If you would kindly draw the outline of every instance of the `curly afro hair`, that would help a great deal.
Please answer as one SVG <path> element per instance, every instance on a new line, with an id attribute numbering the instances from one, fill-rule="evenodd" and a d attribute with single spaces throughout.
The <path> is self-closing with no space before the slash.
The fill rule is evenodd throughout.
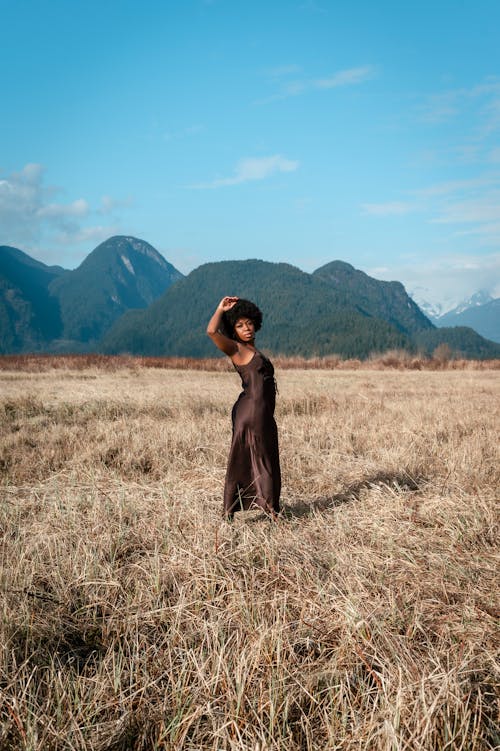
<path id="1" fill-rule="evenodd" d="M 223 320 L 225 332 L 232 338 L 236 338 L 234 331 L 234 327 L 238 319 L 243 318 L 248 318 L 253 321 L 256 333 L 261 328 L 263 315 L 261 311 L 256 304 L 248 300 L 240 298 L 232 308 L 223 314 Z"/>

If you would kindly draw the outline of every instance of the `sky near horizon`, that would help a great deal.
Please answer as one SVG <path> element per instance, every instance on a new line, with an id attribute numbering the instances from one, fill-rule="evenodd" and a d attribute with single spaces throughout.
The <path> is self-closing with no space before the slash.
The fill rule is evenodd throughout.
<path id="1" fill-rule="evenodd" d="M 338 258 L 380 279 L 400 279 L 410 289 L 426 287 L 429 299 L 467 296 L 481 287 L 500 297 L 500 2 L 496 0 L 267 0 L 0 0 L 3 31 L 0 60 L 0 244 L 18 247 L 46 263 L 75 268 L 97 244 L 114 234 L 130 234 L 148 241 L 184 274 L 207 261 L 251 258 L 289 262 L 308 272 Z"/>

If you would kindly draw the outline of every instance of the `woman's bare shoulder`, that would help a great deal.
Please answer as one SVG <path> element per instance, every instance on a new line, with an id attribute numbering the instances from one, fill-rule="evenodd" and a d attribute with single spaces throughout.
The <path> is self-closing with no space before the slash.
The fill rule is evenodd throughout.
<path id="1" fill-rule="evenodd" d="M 257 350 L 241 344 L 237 344 L 238 348 L 236 352 L 230 357 L 233 363 L 238 366 L 243 366 L 249 364 L 253 358 Z"/>

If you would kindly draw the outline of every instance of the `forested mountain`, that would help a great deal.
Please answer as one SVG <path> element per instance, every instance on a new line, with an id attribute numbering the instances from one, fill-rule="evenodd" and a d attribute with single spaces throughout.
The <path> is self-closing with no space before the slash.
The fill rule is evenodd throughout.
<path id="1" fill-rule="evenodd" d="M 65 271 L 57 266 L 48 266 L 34 259 L 19 249 L 8 246 L 0 246 L 0 353 L 11 353 L 28 349 L 36 351 L 46 348 L 50 341 L 60 336 L 62 329 L 62 324 L 58 300 L 52 297 L 49 292 L 49 284 Z"/>
<path id="2" fill-rule="evenodd" d="M 274 353 L 309 356 L 335 354 L 347 357 L 366 357 L 371 353 L 397 348 L 430 353 L 440 344 L 446 343 L 454 353 L 470 357 L 500 357 L 500 345 L 486 340 L 467 327 L 437 329 L 423 314 L 399 282 L 380 282 L 342 261 L 334 261 L 309 274 L 291 265 L 257 260 L 216 262 L 203 265 L 184 277 L 149 244 L 133 237 L 115 236 L 101 244 L 73 271 L 47 266 L 17 249 L 6 246 L 0 248 L 0 353 L 35 351 L 96 351 L 150 355 L 210 356 L 219 354 L 205 333 L 207 322 L 221 297 L 227 294 L 250 298 L 263 309 L 264 325 L 258 337 L 259 346 Z"/>
<path id="3" fill-rule="evenodd" d="M 500 344 L 482 337 L 474 330 L 468 327 L 460 327 L 444 327 L 418 332 L 414 335 L 414 340 L 418 349 L 427 354 L 432 354 L 436 347 L 442 344 L 447 344 L 454 355 L 478 359 L 500 358 Z"/>
<path id="4" fill-rule="evenodd" d="M 207 356 L 216 354 L 213 344 L 206 336 L 205 329 L 209 318 L 222 296 L 235 294 L 254 300 L 264 312 L 265 318 L 263 328 L 259 335 L 259 346 L 282 354 L 324 355 L 330 353 L 340 353 L 346 356 L 364 356 L 371 351 L 381 351 L 395 347 L 411 347 L 411 341 L 407 335 L 379 317 L 363 312 L 352 293 L 347 300 L 335 290 L 330 282 L 317 275 L 308 274 L 288 264 L 250 260 L 246 261 L 230 261 L 205 264 L 174 285 L 146 311 L 127 314 L 114 325 L 101 344 L 102 351 L 148 354 Z"/>
<path id="5" fill-rule="evenodd" d="M 353 304 L 358 311 L 363 314 L 380 318 L 388 322 L 398 330 L 408 334 L 418 331 L 433 328 L 432 324 L 408 294 L 402 284 L 396 280 L 390 282 L 377 280 L 347 263 L 338 260 L 327 264 L 314 271 L 313 275 L 330 283 L 335 292 L 337 301 L 346 307 Z"/>
<path id="6" fill-rule="evenodd" d="M 234 294 L 254 300 L 264 312 L 264 326 L 258 337 L 259 347 L 278 353 L 310 356 L 336 353 L 348 357 L 365 357 L 371 353 L 399 347 L 412 351 L 431 350 L 435 328 L 406 294 L 403 286 L 398 283 L 379 282 L 341 262 L 334 262 L 312 274 L 308 274 L 288 264 L 251 260 L 247 261 L 229 261 L 205 264 L 169 288 L 161 298 L 144 311 L 131 311 L 118 320 L 101 342 L 100 349 L 105 352 L 151 355 L 208 356 L 218 353 L 204 332 L 209 318 L 222 296 Z M 468 328 L 436 335 L 434 347 L 448 339 L 451 349 L 472 357 L 500 357 L 500 347 L 481 338 Z"/>
<path id="7" fill-rule="evenodd" d="M 116 236 L 108 239 L 91 252 L 77 269 L 66 272 L 50 283 L 50 292 L 59 302 L 63 326 L 62 336 L 66 343 L 66 349 L 74 343 L 94 346 L 116 319 L 129 309 L 145 308 L 161 295 L 173 283 L 184 276 L 169 263 L 149 244 L 133 237 Z"/>

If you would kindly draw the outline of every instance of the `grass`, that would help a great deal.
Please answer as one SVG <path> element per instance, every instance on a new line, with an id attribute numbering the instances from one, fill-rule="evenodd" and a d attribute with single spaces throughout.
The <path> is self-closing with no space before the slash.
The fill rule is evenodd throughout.
<path id="1" fill-rule="evenodd" d="M 44 372 L 56 370 L 68 370 L 75 371 L 96 368 L 110 372 L 118 370 L 134 370 L 148 368 L 226 372 L 233 370 L 229 360 L 224 356 L 208 358 L 168 357 L 144 357 L 124 355 L 72 354 L 61 355 L 47 354 L 22 354 L 20 355 L 0 355 L 0 371 Z M 319 357 L 287 356 L 273 355 L 275 366 L 281 370 L 297 369 L 306 370 L 314 369 L 329 370 L 387 369 L 408 370 L 500 370 L 500 360 L 472 360 L 454 356 L 450 348 L 444 344 L 437 347 L 431 357 L 402 350 L 392 350 L 382 353 L 374 353 L 364 360 L 344 358 L 336 354 Z"/>
<path id="2" fill-rule="evenodd" d="M 282 521 L 271 523 L 258 510 L 238 515 L 231 526 L 220 520 L 225 465 L 230 439 L 230 408 L 240 389 L 235 372 L 146 368 L 143 362 L 77 361 L 61 367 L 4 367 L 0 373 L 1 575 L 0 749 L 124 751 L 224 749 L 252 751 L 493 749 L 499 747 L 498 638 L 498 376 L 494 369 L 408 370 L 374 364 L 356 369 L 280 369 L 277 413 L 284 480 Z"/>

